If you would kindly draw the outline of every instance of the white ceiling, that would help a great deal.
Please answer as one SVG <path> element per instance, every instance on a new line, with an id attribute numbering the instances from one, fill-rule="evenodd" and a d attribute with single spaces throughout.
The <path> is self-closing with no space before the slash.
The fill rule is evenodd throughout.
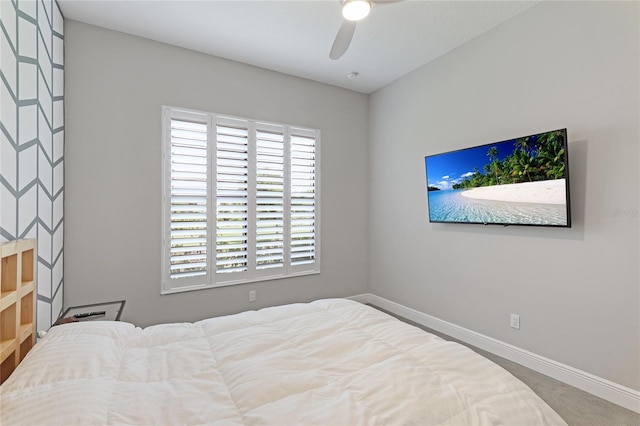
<path id="1" fill-rule="evenodd" d="M 58 0 L 64 17 L 229 59 L 369 94 L 533 6 L 540 1 L 456 1 L 406 0 L 374 7 L 370 15 L 358 24 L 349 50 L 338 60 L 329 60 L 329 52 L 342 21 L 340 0 L 238 0 L 232 1 L 210 0 Z M 356 79 L 347 79 L 347 74 L 354 71 L 360 73 Z"/>

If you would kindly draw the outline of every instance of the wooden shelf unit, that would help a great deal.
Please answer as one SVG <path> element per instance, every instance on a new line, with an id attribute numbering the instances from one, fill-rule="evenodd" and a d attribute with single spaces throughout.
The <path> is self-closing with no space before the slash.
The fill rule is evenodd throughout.
<path id="1" fill-rule="evenodd" d="M 0 265 L 0 383 L 5 381 L 36 342 L 36 298 L 37 294 L 36 279 L 36 272 L 37 260 L 35 239 L 22 239 L 0 245 L 1 260 Z"/>

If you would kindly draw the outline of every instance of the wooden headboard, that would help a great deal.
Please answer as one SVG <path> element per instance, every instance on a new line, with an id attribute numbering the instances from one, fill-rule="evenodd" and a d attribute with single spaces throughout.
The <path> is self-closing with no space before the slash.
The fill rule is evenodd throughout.
<path id="1" fill-rule="evenodd" d="M 0 383 L 5 381 L 33 346 L 36 340 L 36 297 L 37 293 L 36 278 L 36 268 L 37 260 L 35 239 L 22 239 L 0 245 L 0 252 L 1 257 L 0 268 L 1 285 L 0 298 Z"/>

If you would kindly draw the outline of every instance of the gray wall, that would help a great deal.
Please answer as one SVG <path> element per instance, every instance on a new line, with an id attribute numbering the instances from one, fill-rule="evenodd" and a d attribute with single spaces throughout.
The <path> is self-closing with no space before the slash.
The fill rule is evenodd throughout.
<path id="1" fill-rule="evenodd" d="M 47 330 L 61 313 L 63 298 L 63 219 L 64 171 L 64 21 L 56 1 L 19 0 L 15 1 L 0 1 L 0 204 L 0 243 L 25 238 L 37 238 L 38 267 L 37 330 Z"/>
<path id="2" fill-rule="evenodd" d="M 640 389 L 639 230 L 639 4 L 635 2 L 545 2 L 371 95 L 370 106 L 370 243 L 369 272 L 371 293 L 634 389 Z M 427 219 L 424 156 L 563 127 L 568 127 L 573 228 L 567 229 L 430 224 Z M 509 327 L 510 312 L 522 316 L 519 332 Z"/>
<path id="3" fill-rule="evenodd" d="M 65 306 L 119 299 L 127 299 L 123 319 L 142 326 L 161 322 L 188 321 L 272 305 L 365 293 L 367 286 L 367 186 L 368 96 L 91 26 L 66 20 L 66 115 L 67 119 L 65 229 Z M 160 296 L 161 256 L 161 109 L 163 104 L 321 129 L 322 195 L 322 274 L 310 276 Z M 257 289 L 257 303 L 248 303 L 249 289 Z"/>

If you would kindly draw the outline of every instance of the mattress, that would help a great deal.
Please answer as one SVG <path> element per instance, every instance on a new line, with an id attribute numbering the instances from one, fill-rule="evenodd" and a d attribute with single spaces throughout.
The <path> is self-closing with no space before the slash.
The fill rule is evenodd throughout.
<path id="1" fill-rule="evenodd" d="M 501 367 L 461 345 L 443 340 L 370 307 L 345 299 L 327 299 L 305 304 L 292 304 L 189 323 L 163 324 L 142 329 L 123 322 L 85 322 L 56 326 L 34 347 L 14 373 L 0 388 L 2 425 L 25 424 L 134 424 L 309 425 L 565 425 L 564 421 L 529 388 Z"/>

